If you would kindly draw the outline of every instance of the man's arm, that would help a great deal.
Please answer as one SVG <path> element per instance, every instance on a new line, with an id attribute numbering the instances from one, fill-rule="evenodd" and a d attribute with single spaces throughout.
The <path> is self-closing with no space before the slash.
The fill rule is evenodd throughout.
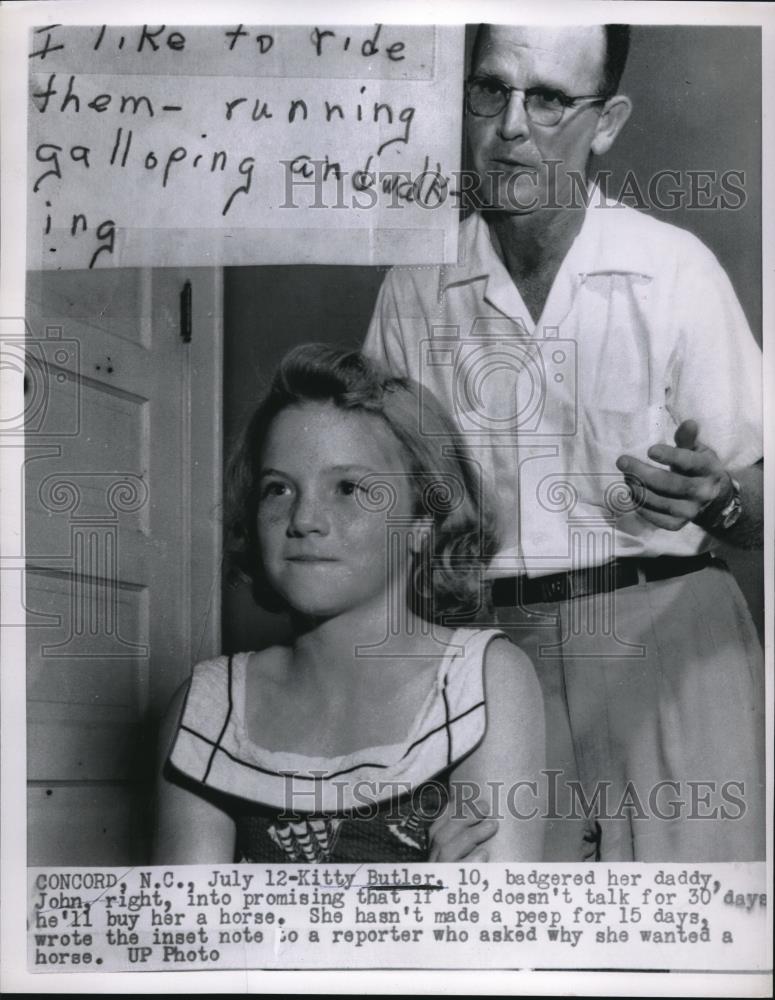
<path id="1" fill-rule="evenodd" d="M 729 278 L 711 251 L 688 233 L 682 233 L 683 246 L 668 297 L 671 304 L 670 354 L 666 370 L 664 405 L 677 426 L 672 443 L 654 441 L 645 456 L 621 455 L 616 463 L 642 503 L 638 515 L 658 528 L 675 531 L 692 522 L 716 537 L 741 548 L 761 547 L 763 534 L 762 469 L 758 462 L 762 455 L 762 355 Z M 739 483 L 741 513 L 737 517 L 733 479 Z"/>
<path id="2" fill-rule="evenodd" d="M 716 537 L 740 548 L 757 548 L 763 544 L 763 462 L 744 468 L 726 469 L 714 450 L 698 440 L 699 429 L 696 421 L 686 420 L 675 431 L 675 446 L 656 444 L 649 449 L 648 457 L 666 468 L 644 462 L 630 455 L 621 455 L 617 462 L 640 505 L 638 514 L 655 526 L 674 531 L 679 530 L 692 521 Z M 736 491 L 733 480 L 739 485 L 740 512 L 738 517 L 734 502 Z M 735 523 L 726 525 L 724 521 L 733 519 Z M 723 517 L 728 509 L 730 517 Z"/>

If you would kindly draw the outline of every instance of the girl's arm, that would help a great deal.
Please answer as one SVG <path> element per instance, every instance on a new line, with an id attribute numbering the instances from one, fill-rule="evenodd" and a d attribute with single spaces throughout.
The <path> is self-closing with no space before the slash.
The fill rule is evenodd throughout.
<path id="1" fill-rule="evenodd" d="M 545 734 L 543 701 L 537 676 L 530 660 L 523 652 L 506 640 L 495 639 L 487 647 L 484 670 L 487 721 L 485 735 L 478 747 L 453 770 L 450 782 L 452 802 L 471 804 L 460 807 L 470 814 L 472 805 L 478 807 L 480 814 L 496 821 L 496 830 L 482 846 L 489 861 L 541 861 L 543 852 L 543 822 L 544 802 L 542 774 L 545 762 Z M 456 822 L 462 826 L 466 821 L 453 819 L 445 831 L 450 837 Z"/>
<path id="2" fill-rule="evenodd" d="M 160 733 L 153 858 L 153 864 L 231 863 L 234 859 L 235 835 L 234 821 L 211 800 L 196 791 L 196 783 L 192 781 L 188 784 L 185 778 L 176 778 L 165 764 L 176 735 L 188 685 L 187 681 L 175 694 L 163 721 Z"/>

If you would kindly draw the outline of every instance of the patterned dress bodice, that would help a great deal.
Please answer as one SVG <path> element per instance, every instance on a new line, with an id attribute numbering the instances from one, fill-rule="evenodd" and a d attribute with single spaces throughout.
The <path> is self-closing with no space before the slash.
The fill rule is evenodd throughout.
<path id="1" fill-rule="evenodd" d="M 485 649 L 492 639 L 503 634 L 496 630 L 458 629 L 453 635 L 440 662 L 434 685 L 415 717 L 406 739 L 400 743 L 366 748 L 344 756 L 325 758 L 274 751 L 259 746 L 247 736 L 245 721 L 246 668 L 251 654 L 245 653 L 208 660 L 195 666 L 169 761 L 189 788 L 213 798 L 234 818 L 237 832 L 236 860 L 248 862 L 301 862 L 424 861 L 429 851 L 428 828 L 444 807 L 450 771 L 482 740 L 486 725 L 483 671 Z"/>

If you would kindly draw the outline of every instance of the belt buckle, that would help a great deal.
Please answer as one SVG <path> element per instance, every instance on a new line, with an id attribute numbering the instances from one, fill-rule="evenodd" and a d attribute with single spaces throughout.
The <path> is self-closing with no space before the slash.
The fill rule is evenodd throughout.
<path id="1" fill-rule="evenodd" d="M 568 593 L 568 587 L 563 585 L 569 583 L 569 574 L 557 574 L 547 579 L 542 586 L 544 602 L 549 603 L 554 603 L 562 601 L 573 595 Z"/>

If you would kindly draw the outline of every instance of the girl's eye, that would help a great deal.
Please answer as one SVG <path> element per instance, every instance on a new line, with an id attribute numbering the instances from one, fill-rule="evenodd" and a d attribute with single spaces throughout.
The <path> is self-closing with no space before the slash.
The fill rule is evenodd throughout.
<path id="1" fill-rule="evenodd" d="M 360 492 L 365 492 L 365 490 L 357 481 L 351 480 L 341 480 L 338 485 L 338 490 L 342 495 L 349 496 L 353 496 Z"/>
<path id="2" fill-rule="evenodd" d="M 268 481 L 261 487 L 261 499 L 276 497 L 287 495 L 290 491 L 289 485 L 281 481 Z"/>

